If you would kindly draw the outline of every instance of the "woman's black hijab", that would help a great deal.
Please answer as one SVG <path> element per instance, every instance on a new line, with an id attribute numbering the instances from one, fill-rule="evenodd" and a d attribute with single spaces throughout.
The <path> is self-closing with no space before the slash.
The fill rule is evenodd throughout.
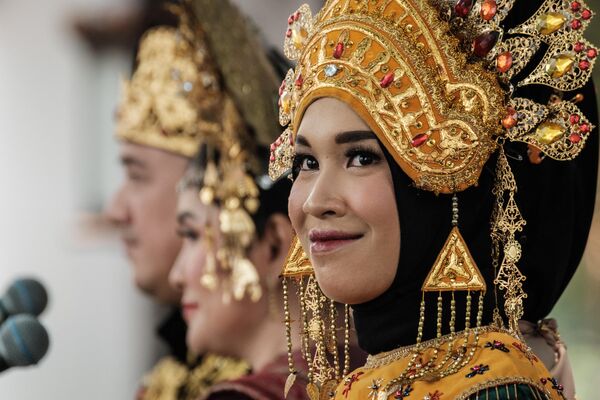
<path id="1" fill-rule="evenodd" d="M 535 322 L 547 316 L 558 300 L 578 267 L 585 248 L 594 210 L 598 164 L 598 134 L 597 129 L 591 133 L 583 152 L 574 161 L 557 161 L 547 158 L 539 165 L 533 165 L 528 161 L 526 145 L 517 143 L 504 145 L 518 186 L 517 203 L 528 224 L 517 237 L 523 248 L 523 254 L 518 266 L 527 278 L 523 287 L 529 298 L 524 300 L 524 320 Z M 371 355 L 415 343 L 421 296 L 421 287 L 451 229 L 451 197 L 427 192 L 414 188 L 412 183 L 386 151 L 386 156 L 393 178 L 401 231 L 400 260 L 395 278 L 390 288 L 379 297 L 367 303 L 353 306 L 355 325 L 360 346 Z M 487 283 L 483 323 L 490 324 L 494 305 L 493 276 L 489 219 L 496 199 L 490 192 L 493 184 L 496 157 L 492 157 L 485 166 L 478 185 L 459 194 L 459 228 Z M 598 126 L 598 115 L 593 83 L 589 82 L 586 87 L 571 94 L 584 93 L 585 101 L 578 106 L 594 125 Z M 514 26 L 536 10 L 541 1 L 521 1 L 506 22 L 507 26 Z M 436 296 L 426 297 L 427 309 L 424 331 L 424 339 L 435 337 L 435 321 Z M 536 88 L 517 91 L 516 96 L 528 96 L 544 104 L 551 92 Z M 457 295 L 457 321 L 461 321 L 464 314 L 464 295 Z M 499 291 L 498 302 L 501 311 L 505 300 Z"/>

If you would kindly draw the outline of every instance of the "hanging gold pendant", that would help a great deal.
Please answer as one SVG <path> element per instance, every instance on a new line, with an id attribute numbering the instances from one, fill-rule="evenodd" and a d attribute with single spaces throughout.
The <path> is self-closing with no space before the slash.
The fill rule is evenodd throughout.
<path id="1" fill-rule="evenodd" d="M 455 225 L 451 231 L 449 236 L 446 242 L 438 256 L 422 287 L 422 291 L 427 292 L 452 291 L 459 290 L 468 291 L 486 291 L 486 286 L 485 281 L 482 275 L 470 253 L 464 239 Z"/>
<path id="2" fill-rule="evenodd" d="M 314 272 L 312 265 L 299 240 L 297 236 L 294 236 L 285 262 L 281 273 L 283 277 L 299 277 L 312 275 Z"/>

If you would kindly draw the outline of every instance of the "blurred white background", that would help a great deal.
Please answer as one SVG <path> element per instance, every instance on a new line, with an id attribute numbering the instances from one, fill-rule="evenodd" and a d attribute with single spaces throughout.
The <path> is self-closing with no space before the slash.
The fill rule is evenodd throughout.
<path id="1" fill-rule="evenodd" d="M 121 178 L 117 157 L 117 145 L 113 137 L 113 115 L 118 100 L 120 77 L 130 75 L 131 53 L 117 49 L 95 52 L 74 30 L 75 17 L 91 17 L 125 12 L 136 4 L 133 0 L 0 0 L 0 237 L 0 294 L 16 278 L 24 275 L 38 277 L 50 291 L 50 305 L 41 318 L 51 335 L 51 349 L 38 367 L 8 370 L 0 375 L 0 400 L 54 399 L 119 400 L 133 399 L 139 379 L 161 354 L 160 344 L 154 336 L 154 329 L 163 312 L 135 290 L 130 279 L 130 272 L 115 234 L 97 223 L 97 216 Z M 288 16 L 300 3 L 295 1 L 267 0 L 237 0 L 243 9 L 257 18 L 256 25 L 267 28 L 266 37 L 279 49 Z M 318 10 L 319 0 L 312 2 Z"/>
<path id="2" fill-rule="evenodd" d="M 98 214 L 120 179 L 115 142 L 112 136 L 114 111 L 118 96 L 120 76 L 129 75 L 131 54 L 123 50 L 93 51 L 73 30 L 73 17 L 122 11 L 132 6 L 132 0 L 0 0 L 0 293 L 18 276 L 30 275 L 40 278 L 50 290 L 51 302 L 42 320 L 51 333 L 51 350 L 38 367 L 8 371 L 0 375 L 0 399 L 21 400 L 48 399 L 124 400 L 133 398 L 138 380 L 160 354 L 160 346 L 152 332 L 162 313 L 132 287 L 128 268 L 115 235 L 96 223 Z M 597 311 L 600 299 L 600 224 L 597 220 L 591 251 L 553 316 L 559 319 L 563 336 L 568 342 L 581 399 L 594 399 L 600 368 L 600 327 Z M 279 48 L 288 16 L 301 2 L 290 0 L 237 0 L 243 9 L 254 16 L 270 42 Z M 589 36 L 600 44 L 600 34 Z M 313 9 L 318 9 L 319 0 L 313 0 Z M 597 0 L 587 2 L 598 7 Z"/>

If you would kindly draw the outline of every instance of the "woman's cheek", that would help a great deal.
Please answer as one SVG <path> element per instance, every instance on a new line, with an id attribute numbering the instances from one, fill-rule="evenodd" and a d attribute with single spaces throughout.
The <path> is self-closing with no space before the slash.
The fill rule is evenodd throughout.
<path id="1" fill-rule="evenodd" d="M 303 211 L 303 205 L 305 201 L 307 194 L 307 188 L 300 182 L 296 181 L 293 185 L 291 189 L 290 194 L 288 201 L 288 214 L 293 228 L 296 233 L 300 234 L 303 230 L 303 225 L 305 218 Z"/>

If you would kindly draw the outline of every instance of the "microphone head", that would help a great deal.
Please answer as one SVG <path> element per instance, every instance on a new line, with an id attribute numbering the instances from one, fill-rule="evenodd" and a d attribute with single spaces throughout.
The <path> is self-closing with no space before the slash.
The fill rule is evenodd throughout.
<path id="1" fill-rule="evenodd" d="M 8 289 L 5 294 L 0 300 L 1 305 L 8 313 L 8 315 L 27 314 L 36 316 L 41 314 L 47 306 L 48 298 L 47 292 L 42 284 L 35 279 L 27 278 L 23 278 L 15 281 Z"/>
<path id="2" fill-rule="evenodd" d="M 37 364 L 45 355 L 49 347 L 49 337 L 47 331 L 36 318 L 30 315 L 23 314 L 9 317 L 0 327 L 0 357 L 7 363 L 9 367 L 22 366 L 27 366 Z"/>

